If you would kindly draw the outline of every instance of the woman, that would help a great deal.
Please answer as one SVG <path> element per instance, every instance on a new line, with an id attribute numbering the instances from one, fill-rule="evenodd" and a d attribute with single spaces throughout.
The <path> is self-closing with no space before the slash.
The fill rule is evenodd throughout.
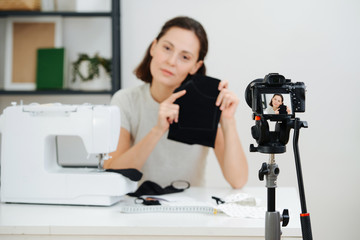
<path id="1" fill-rule="evenodd" d="M 190 182 L 192 186 L 202 185 L 203 181 L 206 159 L 209 148 L 198 145 L 189 145 L 166 139 L 170 124 L 178 121 L 179 106 L 174 104 L 175 100 L 186 94 L 185 90 L 173 94 L 176 88 L 183 82 L 188 75 L 199 74 L 205 75 L 206 69 L 204 63 L 204 59 L 207 53 L 208 45 L 206 33 L 201 24 L 193 19 L 186 17 L 177 17 L 166 22 L 158 36 L 150 45 L 143 60 L 135 71 L 136 76 L 146 83 L 135 88 L 119 90 L 113 97 L 111 103 L 120 107 L 121 113 L 121 130 L 117 150 L 111 154 L 112 158 L 104 162 L 104 168 L 122 169 L 127 168 L 134 168 L 140 170 L 143 174 L 143 180 L 150 180 L 164 186 L 175 180 L 185 180 Z M 241 188 L 247 182 L 248 174 L 248 168 L 247 161 L 236 130 L 235 111 L 239 101 L 235 94 L 228 90 L 228 81 L 221 81 L 218 87 L 220 91 L 216 104 L 222 111 L 220 122 L 221 127 L 218 128 L 214 151 L 225 178 L 233 188 Z"/>
<path id="2" fill-rule="evenodd" d="M 282 94 L 274 94 L 269 104 L 269 106 L 266 110 L 266 113 L 269 114 L 279 114 L 281 104 L 282 106 L 284 101 Z M 286 106 L 286 111 L 289 115 L 290 113 L 290 108 Z"/>

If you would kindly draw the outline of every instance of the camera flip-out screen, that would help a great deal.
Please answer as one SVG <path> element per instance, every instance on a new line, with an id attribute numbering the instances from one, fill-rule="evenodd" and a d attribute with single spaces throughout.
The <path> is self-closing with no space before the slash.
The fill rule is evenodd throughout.
<path id="1" fill-rule="evenodd" d="M 295 112 L 305 112 L 305 86 L 303 82 L 292 83 L 290 79 L 285 79 L 285 77 L 276 73 L 270 73 L 263 78 L 265 79 L 255 79 L 248 85 L 245 91 L 245 98 L 247 103 L 252 109 L 254 116 L 260 116 L 267 120 L 274 121 L 282 121 L 282 120 L 295 118 Z"/>
<path id="2" fill-rule="evenodd" d="M 290 95 L 289 93 L 262 93 L 261 95 L 262 107 L 262 114 L 267 115 L 293 115 L 293 111 L 291 102 Z"/>

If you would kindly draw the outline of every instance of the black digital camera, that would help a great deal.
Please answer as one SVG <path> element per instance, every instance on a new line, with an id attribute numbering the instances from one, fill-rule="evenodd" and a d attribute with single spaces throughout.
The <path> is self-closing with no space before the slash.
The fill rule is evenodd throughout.
<path id="1" fill-rule="evenodd" d="M 252 109 L 255 116 L 261 116 L 272 121 L 277 121 L 285 119 L 290 119 L 294 118 L 296 112 L 305 112 L 305 86 L 303 82 L 292 83 L 290 79 L 285 79 L 285 77 L 277 73 L 270 73 L 262 79 L 257 79 L 251 82 L 247 87 L 245 93 L 246 102 Z"/>

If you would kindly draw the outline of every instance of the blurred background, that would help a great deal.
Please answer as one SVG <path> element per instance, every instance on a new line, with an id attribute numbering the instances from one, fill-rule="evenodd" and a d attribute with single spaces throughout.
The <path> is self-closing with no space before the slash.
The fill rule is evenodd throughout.
<path id="1" fill-rule="evenodd" d="M 265 183 L 258 180 L 257 174 L 262 162 L 268 161 L 268 155 L 249 152 L 249 145 L 256 142 L 251 137 L 250 129 L 253 124 L 252 113 L 244 98 L 244 92 L 247 86 L 252 80 L 263 77 L 270 72 L 280 73 L 294 82 L 305 82 L 307 88 L 305 113 L 297 114 L 301 119 L 308 122 L 309 128 L 300 130 L 299 144 L 308 210 L 311 215 L 312 227 L 314 239 L 358 239 L 360 234 L 358 217 L 360 213 L 359 200 L 360 195 L 359 178 L 360 161 L 356 150 L 360 144 L 360 108 L 356 107 L 360 89 L 360 2 L 356 0 L 320 0 L 316 1 L 260 0 L 171 0 L 121 0 L 121 79 L 122 89 L 143 83 L 136 79 L 132 72 L 143 56 L 148 46 L 157 35 L 165 21 L 180 15 L 190 16 L 202 23 L 208 34 L 209 42 L 209 52 L 205 61 L 209 76 L 229 80 L 230 88 L 238 95 L 241 101 L 237 111 L 238 131 L 248 158 L 250 175 L 248 185 L 264 187 Z M 44 103 L 48 102 L 109 104 L 111 95 L 89 95 L 0 95 L 0 111 L 14 101 L 28 103 L 35 102 Z M 77 18 L 75 24 L 67 23 L 72 19 L 67 19 L 63 25 L 67 25 L 63 32 L 64 41 L 71 47 L 80 42 L 91 46 L 93 39 L 101 48 L 92 50 L 109 55 L 109 42 L 111 38 L 108 27 L 104 24 L 97 22 L 99 26 L 89 29 L 94 37 L 74 39 L 72 31 L 77 31 L 85 25 Z M 297 187 L 297 182 L 291 138 L 287 146 L 287 152 L 276 156 L 280 171 L 278 187 Z M 208 160 L 206 185 L 218 187 L 228 186 L 221 174 L 215 156 L 211 153 Z M 5 22 L 0 20 L 0 53 L 5 51 L 4 40 Z M 4 65 L 5 58 L 1 53 L 0 66 Z"/>

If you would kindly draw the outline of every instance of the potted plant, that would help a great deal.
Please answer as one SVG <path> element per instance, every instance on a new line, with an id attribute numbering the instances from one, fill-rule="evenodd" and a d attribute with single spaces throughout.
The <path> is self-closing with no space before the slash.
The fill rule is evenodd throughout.
<path id="1" fill-rule="evenodd" d="M 76 86 L 74 87 L 83 90 L 93 91 L 104 90 L 111 90 L 111 59 L 106 59 L 108 58 L 101 57 L 97 54 L 90 58 L 88 54 L 81 53 L 76 61 L 72 63 L 72 83 Z"/>

